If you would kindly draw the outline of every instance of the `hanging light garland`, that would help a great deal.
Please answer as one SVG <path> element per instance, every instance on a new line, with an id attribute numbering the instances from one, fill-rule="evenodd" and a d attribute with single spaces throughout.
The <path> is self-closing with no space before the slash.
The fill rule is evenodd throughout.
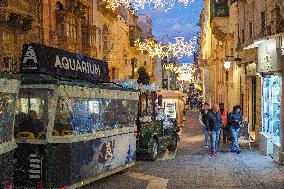
<path id="1" fill-rule="evenodd" d="M 164 8 L 165 11 L 167 11 L 171 9 L 175 4 L 176 3 L 180 3 L 184 4 L 185 7 L 190 3 L 194 2 L 194 0 L 104 0 L 102 1 L 107 2 L 107 4 L 106 8 L 108 8 L 114 11 L 115 10 L 119 7 L 122 6 L 130 9 L 134 9 L 136 11 L 139 9 L 144 9 L 145 5 L 152 5 L 152 6 L 154 9 L 159 8 Z"/>
<path id="2" fill-rule="evenodd" d="M 179 68 L 176 73 L 178 73 L 178 75 L 177 79 L 180 81 L 185 81 L 194 82 L 195 80 L 195 75 L 194 77 L 196 69 L 194 65 L 190 64 L 182 64 Z"/>
<path id="3" fill-rule="evenodd" d="M 196 40 L 196 36 L 188 42 L 184 41 L 184 37 L 177 37 L 175 38 L 176 42 L 173 44 L 169 43 L 168 45 L 164 45 L 157 43 L 152 39 L 150 39 L 145 42 L 140 42 L 139 40 L 135 41 L 135 46 L 141 51 L 147 51 L 151 57 L 157 56 L 161 58 L 166 57 L 170 57 L 170 56 L 174 57 L 181 58 L 185 56 L 192 56 L 195 49 Z"/>
<path id="4" fill-rule="evenodd" d="M 166 63 L 168 64 L 164 64 L 163 66 L 166 71 L 175 72 L 176 73 L 178 71 L 179 67 L 172 63 Z"/>

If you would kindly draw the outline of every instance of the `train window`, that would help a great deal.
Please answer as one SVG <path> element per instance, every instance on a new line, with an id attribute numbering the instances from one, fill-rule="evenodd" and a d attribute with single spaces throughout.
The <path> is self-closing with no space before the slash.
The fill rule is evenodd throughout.
<path id="1" fill-rule="evenodd" d="M 13 126 L 14 110 L 14 106 L 16 98 L 16 94 L 9 94 L 0 92 L 0 144 L 3 143 L 7 142 L 12 140 L 13 130 Z"/>
<path id="2" fill-rule="evenodd" d="M 54 125 L 53 135 L 63 136 L 64 135 L 81 134 L 94 132 L 108 130 L 125 127 L 134 127 L 136 123 L 136 117 L 138 109 L 138 105 L 137 101 L 124 100 L 120 99 L 82 99 L 74 98 L 60 97 L 58 101 Z"/>
<path id="3" fill-rule="evenodd" d="M 17 100 L 16 106 L 15 127 L 15 138 L 36 139 L 45 139 L 46 128 L 48 123 L 48 100 L 51 96 L 52 92 L 47 89 L 20 89 L 19 96 Z"/>
<path id="4" fill-rule="evenodd" d="M 62 136 L 66 135 L 81 134 L 89 133 L 104 130 L 104 125 L 102 121 L 101 116 L 102 100 L 98 99 L 84 99 L 74 98 L 60 97 L 58 100 L 56 113 L 54 125 L 53 135 Z"/>
<path id="5" fill-rule="evenodd" d="M 136 121 L 138 110 L 138 102 L 134 100 L 129 100 L 127 106 L 129 110 L 129 125 L 127 126 L 131 127 L 134 127 L 136 125 Z"/>
<path id="6" fill-rule="evenodd" d="M 54 136 L 71 135 L 73 134 L 73 128 L 71 123 L 72 115 L 72 107 L 73 99 L 65 97 L 60 97 L 58 100 L 56 112 L 55 117 L 53 132 L 52 133 Z"/>

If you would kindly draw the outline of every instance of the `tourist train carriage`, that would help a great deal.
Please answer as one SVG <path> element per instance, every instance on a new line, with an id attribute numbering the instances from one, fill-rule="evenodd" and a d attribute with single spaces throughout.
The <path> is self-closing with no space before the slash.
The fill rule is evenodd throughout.
<path id="1" fill-rule="evenodd" d="M 15 129 L 15 135 L 18 146 L 15 156 L 17 160 L 15 179 L 15 186 L 46 188 L 76 188 L 134 165 L 135 161 L 136 143 L 135 135 L 138 100 L 138 91 L 126 89 L 108 82 L 108 71 L 107 64 L 95 59 L 40 45 L 33 44 L 25 46 L 23 52 L 22 79 L 17 106 Z"/>
<path id="2" fill-rule="evenodd" d="M 13 187 L 13 165 L 14 161 L 13 160 L 13 152 L 17 145 L 16 144 L 13 135 L 15 108 L 16 99 L 17 97 L 20 83 L 18 79 L 13 75 L 4 73 L 0 73 L 0 188 L 6 188 Z"/>

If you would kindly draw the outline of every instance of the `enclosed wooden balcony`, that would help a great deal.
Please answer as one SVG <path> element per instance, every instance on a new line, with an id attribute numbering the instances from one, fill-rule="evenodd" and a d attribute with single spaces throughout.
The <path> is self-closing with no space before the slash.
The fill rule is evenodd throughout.
<path id="1" fill-rule="evenodd" d="M 26 31 L 31 29 L 32 23 L 36 18 L 38 16 L 36 12 L 36 6 L 34 5 L 29 4 L 29 2 L 25 0 L 0 0 L 0 23 L 4 23 L 8 24 L 15 29 L 17 29 L 21 31 Z"/>

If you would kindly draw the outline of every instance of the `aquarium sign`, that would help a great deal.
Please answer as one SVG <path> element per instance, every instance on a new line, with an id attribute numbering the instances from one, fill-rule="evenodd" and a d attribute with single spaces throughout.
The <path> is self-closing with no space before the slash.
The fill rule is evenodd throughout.
<path id="1" fill-rule="evenodd" d="M 59 49 L 46 46 L 38 44 L 29 44 L 24 46 L 22 56 L 21 73 L 34 73 L 47 74 L 58 78 L 65 79 L 74 79 L 85 80 L 93 82 L 109 82 L 109 72 L 107 62 L 89 57 Z"/>

